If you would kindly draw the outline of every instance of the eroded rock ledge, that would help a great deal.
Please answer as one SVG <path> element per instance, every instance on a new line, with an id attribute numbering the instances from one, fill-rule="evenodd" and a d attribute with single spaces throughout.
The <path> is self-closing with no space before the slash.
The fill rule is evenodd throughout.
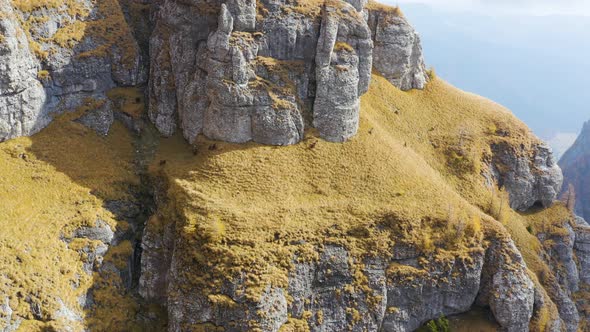
<path id="1" fill-rule="evenodd" d="M 544 305 L 540 290 L 530 278 L 522 256 L 512 241 L 504 234 L 491 231 L 484 235 L 475 231 L 468 231 L 467 242 L 460 245 L 461 249 L 440 250 L 429 252 L 402 236 L 396 239 L 396 243 L 388 257 L 376 256 L 360 261 L 343 246 L 325 245 L 318 249 L 318 258 L 310 261 L 294 256 L 286 287 L 281 287 L 271 284 L 257 285 L 261 292 L 252 298 L 246 276 L 221 280 L 222 288 L 202 290 L 195 281 L 208 277 L 203 271 L 195 275 L 185 262 L 188 250 L 200 250 L 189 245 L 183 237 L 174 236 L 184 224 L 182 214 L 166 215 L 167 206 L 176 206 L 165 179 L 160 178 L 157 199 L 161 211 L 148 222 L 143 239 L 142 271 L 139 291 L 146 300 L 162 304 L 168 308 L 169 331 L 220 329 L 227 331 L 278 331 L 282 328 L 295 328 L 300 323 L 311 331 L 413 331 L 429 320 L 438 318 L 441 314 L 450 315 L 466 312 L 476 305 L 489 308 L 504 331 L 527 332 L 534 312 Z M 548 322 L 548 326 L 559 326 L 560 320 Z M 299 244 L 305 247 L 305 240 Z"/>

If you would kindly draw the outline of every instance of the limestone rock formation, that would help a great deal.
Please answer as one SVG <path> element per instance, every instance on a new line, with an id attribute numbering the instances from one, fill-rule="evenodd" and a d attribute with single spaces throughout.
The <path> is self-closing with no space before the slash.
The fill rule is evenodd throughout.
<path id="1" fill-rule="evenodd" d="M 218 295 L 205 296 L 201 291 L 187 287 L 190 283 L 181 257 L 174 254 L 182 251 L 182 241 L 174 241 L 170 236 L 175 225 L 152 218 L 144 236 L 144 261 L 140 291 L 146 298 L 168 304 L 170 331 L 178 331 L 183 326 L 217 326 L 234 331 L 247 331 L 256 325 L 261 331 L 278 331 L 290 319 L 307 319 L 311 331 L 349 330 L 354 331 L 413 331 L 429 320 L 444 315 L 451 315 L 468 311 L 477 300 L 478 305 L 490 307 L 496 319 L 506 331 L 527 331 L 532 316 L 535 291 L 519 252 L 510 240 L 501 241 L 495 240 L 485 251 L 478 245 L 470 248 L 468 255 L 434 259 L 417 248 L 402 242 L 395 248 L 391 259 L 372 258 L 362 262 L 354 262 L 347 250 L 339 246 L 327 246 L 321 250 L 317 262 L 294 263 L 286 290 L 268 285 L 258 300 L 253 300 L 246 295 L 242 278 L 227 282 Z M 358 273 L 367 276 L 366 285 L 362 286 L 355 283 Z M 310 312 L 322 313 L 306 317 Z M 362 292 L 355 291 L 355 287 L 362 287 Z M 290 302 L 284 295 L 289 294 Z"/>
<path id="2" fill-rule="evenodd" d="M 576 252 L 580 267 L 579 275 L 581 281 L 587 284 L 590 284 L 590 226 L 580 225 L 576 227 L 576 233 L 575 244 L 574 248 Z"/>
<path id="3" fill-rule="evenodd" d="M 72 0 L 80 11 L 52 5 L 20 7 L 7 0 L 0 0 L 0 141 L 40 131 L 60 112 L 78 111 L 73 120 L 107 136 L 116 118 L 137 132 L 134 111 L 125 110 L 130 104 L 140 106 L 146 81 L 149 98 L 149 118 L 164 137 L 181 131 L 187 141 L 198 144 L 197 135 L 234 143 L 255 142 L 268 145 L 291 145 L 303 141 L 305 130 L 314 127 L 323 139 L 341 143 L 355 136 L 359 128 L 360 97 L 368 91 L 373 69 L 401 90 L 423 89 L 429 80 L 418 35 L 398 10 L 362 0 L 327 0 L 322 2 L 254 0 L 137 0 L 152 18 L 153 34 L 134 35 L 127 23 L 129 16 L 115 0 Z M 259 277 L 257 265 L 230 271 L 210 294 L 194 284 L 206 277 L 193 273 L 195 268 L 208 265 L 207 258 L 192 245 L 202 233 L 183 234 L 179 228 L 199 227 L 184 220 L 184 205 L 173 206 L 173 192 L 157 174 L 154 197 L 159 209 L 144 226 L 139 204 L 123 201 L 103 202 L 110 213 L 128 225 L 117 230 L 98 218 L 84 220 L 88 225 L 64 232 L 60 242 L 81 257 L 81 274 L 89 278 L 115 274 L 120 282 L 112 285 L 122 292 L 138 289 L 134 296 L 166 308 L 169 331 L 206 330 L 248 331 L 254 328 L 270 332 L 301 323 L 312 331 L 412 331 L 433 318 L 467 312 L 475 305 L 488 308 L 503 331 L 525 331 L 547 310 L 556 314 L 545 318 L 548 331 L 575 331 L 584 320 L 584 300 L 579 294 L 590 282 L 590 226 L 582 221 L 559 220 L 561 232 L 538 231 L 530 239 L 539 241 L 539 264 L 552 270 L 533 278 L 515 244 L 491 217 L 485 231 L 472 229 L 467 237 L 463 215 L 454 227 L 469 240 L 455 247 L 429 243 L 433 239 L 407 235 L 429 218 L 416 214 L 414 221 L 398 233 L 387 234 L 387 253 L 361 254 L 337 242 L 351 234 L 341 232 L 333 243 L 308 244 L 304 238 L 282 243 L 279 234 L 264 234 L 264 241 L 275 244 L 277 250 L 311 251 L 318 256 L 305 260 L 291 253 L 283 264 L 289 275 L 253 286 L 248 277 Z M 524 212 L 534 206 L 550 207 L 560 190 L 563 177 L 548 147 L 534 139 L 530 147 L 505 140 L 490 147 L 488 183 L 507 189 L 511 207 Z M 37 302 L 30 301 L 30 308 L 16 315 L 9 299 L 0 294 L 0 327 L 5 331 L 17 330 L 23 316 L 39 321 L 65 320 L 70 326 L 84 325 L 84 310 L 93 306 L 93 291 L 100 287 L 100 281 L 79 298 L 76 308 L 63 305 L 49 313 Z M 436 168 L 415 162 L 427 169 L 425 179 L 437 178 L 447 192 L 459 197 L 462 193 L 452 191 Z M 302 200 L 328 200 L 323 188 L 315 187 L 302 194 Z M 381 190 L 379 178 L 365 174 L 370 190 Z M 223 245 L 255 247 L 255 243 L 233 238 Z M 586 148 L 574 147 L 569 155 L 578 164 Z M 303 154 L 301 169 L 307 168 L 315 142 Z M 484 209 L 462 197 L 478 219 Z M 387 204 L 401 197 L 415 195 L 401 191 L 387 196 Z M 402 142 L 390 137 L 380 141 L 392 149 Z M 207 192 L 189 194 L 217 203 Z M 224 163 L 213 173 L 223 182 Z M 577 187 L 586 185 L 581 178 L 569 176 Z M 116 251 L 108 251 L 124 242 L 121 258 Z M 163 174 L 167 161 L 162 158 L 157 166 Z M 325 209 L 323 205 L 304 212 L 314 214 Z M 355 217 L 355 207 L 350 206 L 345 217 Z M 338 183 L 331 183 L 328 190 L 339 193 Z M 406 214 L 422 208 L 417 206 L 404 207 Z M 331 162 L 344 152 L 327 155 Z M 304 181 L 315 182 L 318 177 L 300 177 Z M 148 53 L 150 58 L 149 76 L 145 69 Z M 373 235 L 384 236 L 378 224 Z M 389 164 L 382 160 L 384 167 L 415 165 Z M 18 152 L 15 158 L 27 159 L 26 153 Z M 24 18 L 30 18 L 31 28 L 23 25 Z M 192 165 L 189 174 L 203 171 Z M 329 234 L 337 225 L 320 230 Z M 403 150 L 418 156 L 421 150 Z M 439 222 L 449 228 L 450 219 Z M 203 211 L 212 207 L 196 204 Z M 145 16 L 139 25 L 149 25 Z M 584 131 L 590 133 L 590 122 Z"/>
<path id="4" fill-rule="evenodd" d="M 190 4 L 169 0 L 162 5 L 151 44 L 153 65 L 150 86 L 150 117 L 162 134 L 170 136 L 179 126 L 188 142 L 193 142 L 198 134 L 202 133 L 211 138 L 231 142 L 255 142 L 273 145 L 290 145 L 302 140 L 305 126 L 315 126 L 324 139 L 341 142 L 353 136 L 358 127 L 359 97 L 367 90 L 371 72 L 372 44 L 368 27 L 360 11 L 342 1 L 327 1 L 323 7 L 308 8 L 292 4 L 259 1 L 257 10 L 253 1 L 217 3 L 209 10 L 203 10 L 204 4 L 198 3 Z"/>
<path id="5" fill-rule="evenodd" d="M 360 105 L 359 97 L 367 91 L 370 79 L 372 56 L 371 58 L 372 44 L 367 24 L 358 13 L 352 16 L 343 16 L 342 12 L 350 12 L 354 10 L 336 2 L 327 2 L 323 10 L 322 20 L 315 61 L 316 65 L 316 90 L 313 108 L 313 126 L 318 129 L 322 137 L 330 141 L 341 142 L 355 135 L 358 129 Z"/>
<path id="6" fill-rule="evenodd" d="M 501 188 L 505 188 L 510 197 L 510 206 L 516 210 L 524 211 L 537 204 L 544 207 L 549 207 L 558 196 L 563 182 L 563 175 L 560 168 L 554 160 L 551 148 L 544 143 L 534 143 L 528 151 L 523 146 L 519 152 L 517 148 L 506 143 L 495 144 L 491 147 L 493 156 L 491 164 L 489 165 L 492 176 Z"/>
<path id="7" fill-rule="evenodd" d="M 578 291 L 581 284 L 580 275 L 584 275 L 585 271 L 579 269 L 577 261 L 581 259 L 580 252 L 575 251 L 577 233 L 584 231 L 572 228 L 568 221 L 560 221 L 565 232 L 558 233 L 544 232 L 537 233 L 537 237 L 545 245 L 545 250 L 548 254 L 548 263 L 556 278 L 555 282 L 550 286 L 546 284 L 546 289 L 550 289 L 553 302 L 557 305 L 557 308 L 567 330 L 574 332 L 578 330 L 580 320 L 580 316 L 573 300 L 573 294 Z"/>
<path id="8" fill-rule="evenodd" d="M 100 103 L 100 106 L 98 106 L 94 109 L 89 110 L 79 118 L 76 121 L 94 130 L 99 134 L 104 136 L 108 135 L 110 128 L 114 121 L 114 114 L 113 109 L 112 102 L 105 100 Z"/>
<path id="9" fill-rule="evenodd" d="M 151 41 L 152 59 L 150 90 L 150 117 L 163 135 L 170 136 L 179 128 L 189 142 L 193 142 L 198 134 L 203 133 L 210 138 L 233 142 L 253 141 L 273 145 L 288 145 L 301 141 L 306 127 L 316 127 L 323 138 L 340 143 L 353 136 L 358 129 L 359 97 L 367 91 L 372 68 L 378 70 L 395 85 L 404 90 L 415 88 L 422 89 L 428 80 L 418 35 L 399 12 L 386 7 L 370 9 L 368 23 L 362 15 L 363 2 L 326 1 L 323 5 L 307 5 L 259 1 L 257 9 L 253 1 L 233 1 L 209 5 L 169 0 L 163 3 Z"/>
<path id="10" fill-rule="evenodd" d="M 13 4 L 8 0 L 1 0 L 0 5 L 0 84 L 0 141 L 20 136 L 32 135 L 47 126 L 56 115 L 69 111 L 76 111 L 90 100 L 105 100 L 108 91 L 118 86 L 128 87 L 142 84 L 147 78 L 144 71 L 139 48 L 126 22 L 118 2 L 109 0 L 94 4 L 85 0 L 74 0 L 71 4 L 60 6 L 55 3 L 43 6 L 26 2 Z M 107 113 L 111 110 L 97 110 L 101 115 L 88 115 L 81 123 L 88 124 L 99 132 L 107 133 L 113 118 Z M 26 28 L 20 25 L 24 20 L 28 22 Z M 90 109 L 90 114 L 96 110 Z"/>
<path id="11" fill-rule="evenodd" d="M 419 35 L 409 23 L 401 14 L 398 8 L 388 8 L 373 3 L 368 6 L 368 21 L 374 42 L 373 59 L 373 67 L 393 84 L 403 90 L 418 89 L 423 89 L 428 81 L 428 74 L 423 56 L 422 47 Z"/>
<path id="12" fill-rule="evenodd" d="M 415 88 L 422 89 L 428 78 L 425 68 L 419 37 L 399 11 L 384 6 L 366 5 L 366 1 L 328 1 L 323 4 L 276 3 L 267 1 L 206 2 L 160 1 L 152 13 L 156 25 L 149 43 L 150 62 L 149 109 L 150 118 L 163 135 L 170 136 L 179 128 L 190 143 L 200 134 L 230 142 L 252 141 L 273 145 L 290 145 L 302 140 L 305 128 L 316 127 L 324 139 L 341 142 L 353 137 L 358 127 L 359 97 L 367 91 L 372 67 L 380 72 L 395 85 L 404 90 Z M 147 79 L 142 56 L 148 52 L 138 49 L 138 39 L 142 44 L 145 33 L 138 33 L 135 39 L 130 27 L 126 25 L 119 5 L 110 0 L 92 7 L 82 0 L 77 11 L 55 6 L 12 6 L 8 0 L 2 0 L 8 14 L 2 18 L 5 55 L 0 58 L 6 65 L 0 110 L 5 113 L 0 124 L 0 140 L 36 133 L 52 120 L 50 114 L 76 110 L 90 98 L 100 100 L 113 88 L 141 85 Z M 108 131 L 110 116 L 103 112 L 102 116 L 89 115 L 84 123 L 103 133 Z M 34 16 L 33 27 L 24 32 L 16 17 Z M 116 25 L 111 29 L 103 29 L 102 22 Z"/>
<path id="13" fill-rule="evenodd" d="M 590 188 L 590 120 L 584 124 L 582 131 L 575 142 L 561 158 L 559 164 L 563 170 L 564 178 L 565 178 L 563 191 L 567 191 L 571 184 L 574 188 L 576 199 L 575 209 L 576 213 L 586 220 L 590 220 L 590 192 L 588 188 Z"/>
<path id="14" fill-rule="evenodd" d="M 0 58 L 0 141 L 19 136 L 33 134 L 49 123 L 48 111 L 45 107 L 46 96 L 42 85 L 37 79 L 37 73 L 40 66 L 30 49 L 25 33 L 18 22 L 11 4 L 10 0 L 0 0 L 0 7 Z"/>

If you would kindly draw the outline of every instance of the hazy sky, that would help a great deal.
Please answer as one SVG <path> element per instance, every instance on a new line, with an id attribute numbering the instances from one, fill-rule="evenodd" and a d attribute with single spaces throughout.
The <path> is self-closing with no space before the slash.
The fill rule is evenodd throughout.
<path id="1" fill-rule="evenodd" d="M 539 136 L 549 142 L 557 153 L 561 153 L 573 142 L 583 123 L 590 118 L 590 112 L 586 103 L 590 81 L 590 27 L 590 0 L 376 0 L 392 5 L 398 5 L 421 35 L 427 64 L 434 67 L 440 76 L 458 87 L 490 98 L 508 107 Z"/>
<path id="2" fill-rule="evenodd" d="M 538 15 L 560 14 L 569 15 L 577 15 L 590 16 L 590 1 L 586 0 L 384 0 L 384 2 L 403 5 L 405 3 L 424 3 L 440 9 L 470 11 L 493 11 L 511 13 Z"/>

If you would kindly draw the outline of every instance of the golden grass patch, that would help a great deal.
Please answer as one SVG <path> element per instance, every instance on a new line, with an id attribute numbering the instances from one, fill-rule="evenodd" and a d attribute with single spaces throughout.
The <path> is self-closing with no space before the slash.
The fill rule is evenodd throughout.
<path id="1" fill-rule="evenodd" d="M 15 139 L 0 144 L 0 227 L 0 294 L 6 295 L 15 314 L 25 319 L 22 329 L 33 331 L 53 327 L 59 329 L 60 321 L 39 322 L 31 315 L 30 303 L 37 303 L 43 308 L 42 315 L 44 320 L 61 307 L 60 300 L 68 307 L 81 310 L 77 299 L 98 282 L 107 282 L 99 275 L 88 276 L 82 269 L 83 258 L 74 248 L 86 245 L 73 243 L 70 250 L 62 239 L 80 226 L 93 226 L 97 219 L 104 220 L 114 228 L 127 226 L 116 221 L 111 213 L 102 207 L 105 200 L 125 198 L 129 184 L 137 183 L 137 179 L 131 168 L 133 152 L 130 136 L 121 125 L 115 125 L 111 135 L 106 138 L 99 137 L 91 130 L 71 121 L 66 117 L 55 120 L 47 129 L 32 137 Z M 67 325 L 76 330 L 82 327 L 67 321 Z M 110 293 L 117 294 L 113 285 L 105 288 Z M 125 307 L 122 301 L 122 313 Z"/>

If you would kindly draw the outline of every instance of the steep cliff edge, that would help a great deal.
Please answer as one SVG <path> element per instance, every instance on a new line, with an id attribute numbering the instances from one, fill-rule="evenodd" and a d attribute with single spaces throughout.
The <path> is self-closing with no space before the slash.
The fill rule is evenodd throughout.
<path id="1" fill-rule="evenodd" d="M 167 305 L 170 331 L 207 329 L 280 331 L 363 330 L 412 331 L 430 319 L 469 311 L 474 305 L 491 309 L 498 327 L 510 331 L 570 329 L 578 325 L 575 305 L 542 258 L 545 251 L 537 238 L 527 231 L 527 219 L 509 209 L 508 198 L 490 187 L 483 175 L 498 143 L 522 148 L 523 155 L 534 155 L 539 141 L 507 111 L 492 102 L 460 92 L 434 77 L 424 91 L 403 92 L 379 76 L 373 76 L 368 93 L 363 98 L 359 134 L 343 145 L 329 144 L 311 131 L 302 143 L 279 149 L 252 144 L 237 145 L 198 138 L 191 150 L 179 136 L 163 141 L 151 170 L 159 180 L 158 212 L 146 225 L 140 292 L 147 298 Z M 575 312 L 558 312 L 555 303 L 569 303 Z M 530 212 L 533 221 L 539 212 Z"/>
<path id="2" fill-rule="evenodd" d="M 506 331 L 584 331 L 589 296 L 588 229 L 560 204 L 552 205 L 561 185 L 561 172 L 547 147 L 507 110 L 490 101 L 455 89 L 426 70 L 419 37 L 399 9 L 365 1 L 232 1 L 139 0 L 115 1 L 60 0 L 49 2 L 0 0 L 0 140 L 33 135 L 0 143 L 0 209 L 0 263 L 0 330 L 117 331 L 149 330 L 190 331 L 413 331 L 429 320 L 479 309 L 489 313 L 487 324 Z M 155 129 L 168 138 L 159 142 Z"/>
<path id="3" fill-rule="evenodd" d="M 564 174 L 564 192 L 569 191 L 570 184 L 573 188 L 575 193 L 575 212 L 586 220 L 590 219 L 590 194 L 589 190 L 590 180 L 590 149 L 590 121 L 585 123 L 579 136 L 573 145 L 566 152 L 562 157 L 559 162 Z"/>

